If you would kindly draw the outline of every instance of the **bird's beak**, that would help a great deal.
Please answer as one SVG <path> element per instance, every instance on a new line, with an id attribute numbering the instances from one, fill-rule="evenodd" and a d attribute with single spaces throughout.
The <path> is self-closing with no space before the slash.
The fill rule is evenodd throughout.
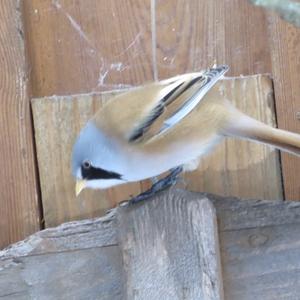
<path id="1" fill-rule="evenodd" d="M 80 193 L 86 186 L 86 180 L 77 180 L 76 183 L 75 191 L 76 197 L 80 194 Z"/>

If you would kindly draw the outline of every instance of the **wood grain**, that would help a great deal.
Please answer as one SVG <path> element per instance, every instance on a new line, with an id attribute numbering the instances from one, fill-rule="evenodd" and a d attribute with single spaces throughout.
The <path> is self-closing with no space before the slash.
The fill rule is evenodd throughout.
<path id="1" fill-rule="evenodd" d="M 18 243 L 0 252 L 0 299 L 46 299 L 92 299 L 123 300 L 123 270 L 120 250 L 118 246 L 117 229 L 115 219 L 108 216 L 103 218 L 67 223 L 55 228 L 48 229 L 41 231 Z"/>
<path id="2" fill-rule="evenodd" d="M 98 219 L 69 223 L 34 234 L 28 239 L 0 252 L 0 297 L 7 299 L 26 299 L 30 298 L 49 299 L 69 299 L 75 297 L 82 299 L 157 299 L 156 295 L 163 296 L 167 299 L 183 299 L 192 300 L 203 299 L 207 300 L 222 299 L 218 238 L 215 210 L 207 198 L 200 201 L 196 194 L 186 198 L 186 192 L 179 192 L 177 196 L 171 193 L 162 193 L 152 201 L 142 206 L 136 206 L 132 209 L 120 208 L 113 211 L 110 216 Z M 137 273 L 127 274 L 128 267 L 142 273 L 137 281 L 130 281 L 130 276 L 136 277 Z M 158 260 L 157 251 L 162 250 L 166 259 Z M 146 289 L 139 281 L 152 285 L 150 289 Z M 128 284 L 133 284 L 134 290 L 128 290 Z M 158 274 L 167 275 L 159 278 Z M 173 281 L 168 284 L 168 279 Z"/>
<path id="3" fill-rule="evenodd" d="M 25 1 L 25 9 L 28 46 L 32 70 L 32 88 L 33 96 L 37 97 L 53 95 L 60 95 L 117 89 L 140 84 L 153 78 L 151 47 L 150 1 L 136 0 L 119 1 L 93 0 L 80 1 L 60 0 Z"/>
<path id="4" fill-rule="evenodd" d="M 106 92 L 101 94 L 42 98 L 34 100 L 32 104 L 39 169 L 45 222 L 47 227 L 54 226 L 66 221 L 98 216 L 121 201 L 139 193 L 147 184 L 134 183 L 100 191 L 86 190 L 76 199 L 74 189 L 74 180 L 71 175 L 70 163 L 72 147 L 77 135 L 84 124 L 104 102 L 115 94 Z M 204 191 L 250 198 L 254 197 L 268 199 L 282 199 L 281 177 L 278 153 L 270 148 L 252 143 L 232 140 L 220 145 L 214 154 L 203 159 L 198 170 L 185 176 L 186 188 L 196 191 Z M 274 125 L 274 116 L 271 80 L 266 76 L 255 76 L 246 78 L 224 80 L 216 88 L 222 91 L 219 96 L 231 99 L 243 111 L 267 123 Z"/>
<path id="5" fill-rule="evenodd" d="M 33 147 L 32 132 L 32 126 L 30 116 L 30 112 L 28 84 L 29 79 L 24 44 L 24 35 L 22 19 L 22 9 L 21 2 L 16 0 L 2 3 L 0 13 L 0 52 L 1 62 L 0 85 L 1 111 L 0 109 L 0 141 L 1 145 L 0 150 L 0 159 L 1 163 L 0 176 L 0 189 L 1 193 L 0 204 L 0 226 L 1 230 L 0 239 L 0 248 L 24 237 L 39 229 L 39 218 Z"/>
<path id="6" fill-rule="evenodd" d="M 73 299 L 126 299 L 126 295 L 135 295 L 127 299 L 150 299 L 157 291 L 164 291 L 158 295 L 168 300 L 177 299 L 198 300 L 200 295 L 194 293 L 207 284 L 206 294 L 200 299 L 216 299 L 216 286 L 210 285 L 209 278 L 221 285 L 216 277 L 221 270 L 215 259 L 217 241 L 215 221 L 217 217 L 221 256 L 224 299 L 233 300 L 264 299 L 271 300 L 276 299 L 283 300 L 298 299 L 300 288 L 299 274 L 300 270 L 299 256 L 300 202 L 248 200 L 221 197 L 210 194 L 188 192 L 174 188 L 157 195 L 151 200 L 132 207 L 118 208 L 103 218 L 68 223 L 36 233 L 26 240 L 18 243 L 0 252 L 0 299 Z M 205 271 L 204 281 L 199 280 L 200 270 Z"/>
<path id="7" fill-rule="evenodd" d="M 218 236 L 216 218 L 214 208 L 208 199 L 199 200 L 195 197 L 182 197 L 183 193 L 162 193 L 144 205 L 138 205 L 127 208 L 119 208 L 117 214 L 119 230 L 120 246 L 123 258 L 123 265 L 126 281 L 126 299 L 144 300 L 143 299 L 155 300 L 161 297 L 177 300 L 185 299 L 194 300 L 199 299 L 212 300 L 223 299 L 223 292 L 219 254 Z"/>
<path id="8" fill-rule="evenodd" d="M 293 26 L 282 20 L 274 14 L 270 14 L 269 17 L 270 26 L 269 27 L 270 37 L 269 41 L 271 46 L 272 64 L 272 68 L 274 76 L 274 87 L 276 99 L 276 106 L 278 123 L 278 127 L 298 133 L 300 133 L 300 119 L 299 115 L 300 107 L 300 86 L 299 81 L 300 59 L 300 29 Z M 299 158 L 285 153 L 282 157 L 282 164 L 284 184 L 285 198 L 289 200 L 300 200 L 300 183 L 298 179 L 300 171 L 300 162 Z"/>
<path id="9" fill-rule="evenodd" d="M 281 300 L 298 299 L 300 291 L 300 280 L 299 276 L 300 268 L 299 259 L 300 255 L 299 242 L 300 218 L 300 204 L 296 203 L 277 201 L 260 201 L 256 200 L 248 201 L 240 201 L 240 199 L 226 199 L 209 195 L 205 195 L 215 204 L 219 225 L 219 233 L 220 239 L 224 286 L 225 299 L 236 300 L 265 299 L 270 300 L 277 299 Z"/>
<path id="10" fill-rule="evenodd" d="M 122 269 L 122 262 L 118 247 L 112 245 L 104 247 L 78 250 L 71 252 L 43 253 L 43 255 L 35 255 L 25 256 L 3 261 L 0 264 L 2 268 L 0 284 L 0 299 L 31 299 L 51 300 L 58 299 L 94 299 L 123 300 Z"/>
<path id="11" fill-rule="evenodd" d="M 196 1 L 172 0 L 166 1 L 158 0 L 156 7 L 157 47 L 157 62 L 159 79 L 190 71 L 196 71 L 212 66 L 214 63 L 221 64 L 227 63 L 230 67 L 229 76 L 250 75 L 271 72 L 270 46 L 268 40 L 267 20 L 263 10 L 255 7 L 250 4 L 245 0 Z M 259 24 L 259 30 L 257 30 L 257 24 Z"/>

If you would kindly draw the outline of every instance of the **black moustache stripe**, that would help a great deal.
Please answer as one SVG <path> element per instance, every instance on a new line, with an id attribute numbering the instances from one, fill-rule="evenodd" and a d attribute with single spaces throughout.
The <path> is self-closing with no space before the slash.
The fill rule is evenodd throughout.
<path id="1" fill-rule="evenodd" d="M 122 175 L 119 174 L 114 172 L 105 170 L 100 168 L 96 168 L 92 166 L 88 167 L 90 168 L 84 168 L 82 165 L 81 170 L 81 171 L 83 179 L 89 180 L 106 179 L 122 179 Z"/>

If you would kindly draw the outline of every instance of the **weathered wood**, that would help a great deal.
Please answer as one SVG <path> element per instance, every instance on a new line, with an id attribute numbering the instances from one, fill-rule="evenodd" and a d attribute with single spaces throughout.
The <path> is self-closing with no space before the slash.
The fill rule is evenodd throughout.
<path id="1" fill-rule="evenodd" d="M 271 300 L 275 299 L 282 300 L 298 299 L 300 292 L 300 238 L 299 234 L 300 228 L 300 203 L 291 203 L 276 201 L 272 202 L 264 201 L 241 201 L 237 199 L 224 199 L 216 197 L 206 196 L 215 203 L 219 225 L 219 233 L 220 239 L 223 274 L 223 280 L 225 299 L 236 300 L 264 299 Z"/>
<path id="2" fill-rule="evenodd" d="M 126 299 L 155 300 L 163 296 L 169 299 L 195 299 L 212 300 L 223 299 L 223 293 L 217 229 L 215 210 L 208 199 L 199 200 L 198 194 L 185 198 L 185 194 L 163 193 L 145 205 L 118 209 L 120 245 L 123 254 L 124 270 L 126 278 Z"/>
<path id="3" fill-rule="evenodd" d="M 300 29 L 293 26 L 282 20 L 274 14 L 270 14 L 269 19 L 270 40 L 272 60 L 272 71 L 274 78 L 274 87 L 276 98 L 276 104 L 278 127 L 300 133 L 300 118 L 299 114 L 300 98 L 299 70 L 300 66 Z M 289 200 L 300 200 L 300 183 L 298 179 L 300 171 L 300 162 L 299 158 L 288 154 L 282 154 L 282 165 L 284 184 L 285 198 Z"/>
<path id="4" fill-rule="evenodd" d="M 72 146 L 80 129 L 99 107 L 115 94 L 106 92 L 101 94 L 54 97 L 35 99 L 32 104 L 34 121 L 36 142 L 45 222 L 46 226 L 54 226 L 66 221 L 82 218 L 98 216 L 108 208 L 125 199 L 131 194 L 138 194 L 142 189 L 147 188 L 145 184 L 134 183 L 103 191 L 84 190 L 79 197 L 75 199 L 74 186 L 74 180 L 71 175 L 70 163 Z M 282 199 L 282 193 L 280 167 L 278 154 L 274 149 L 253 143 L 242 141 L 231 140 L 218 147 L 214 154 L 203 159 L 198 170 L 186 176 L 185 180 L 188 188 L 197 191 L 203 191 L 249 198 Z M 268 76 L 261 75 L 242 78 L 226 79 L 215 87 L 219 92 L 221 97 L 231 99 L 243 111 L 271 125 L 275 125 L 272 92 L 272 82 Z"/>
<path id="5" fill-rule="evenodd" d="M 198 194 L 185 200 L 183 194 L 169 198 L 162 194 L 144 206 L 130 208 L 119 208 L 115 213 L 99 219 L 64 224 L 58 227 L 40 232 L 0 253 L 0 299 L 24 299 L 28 298 L 49 299 L 101 299 L 157 299 L 157 295 L 170 299 L 179 299 L 196 300 L 202 295 L 201 299 L 222 299 L 222 293 L 218 238 L 215 211 L 209 200 L 197 201 Z"/>
<path id="6" fill-rule="evenodd" d="M 0 253 L 0 299 L 6 299 L 79 299 L 105 299 L 110 300 L 123 299 L 123 276 L 121 254 L 117 242 L 117 234 L 114 219 L 104 218 L 64 224 L 56 228 L 48 229 L 33 235 L 28 239 L 18 243 Z"/>
<path id="7" fill-rule="evenodd" d="M 151 26 L 150 1 L 140 0 L 128 0 L 124 1 L 112 0 L 108 1 L 104 0 L 69 1 L 63 0 L 33 0 L 24 2 L 25 8 L 28 48 L 30 58 L 32 65 L 32 92 L 35 97 L 54 95 L 61 95 L 117 89 L 140 84 L 153 79 L 153 74 L 151 48 Z"/>
<path id="8" fill-rule="evenodd" d="M 44 299 L 50 300 L 63 299 L 109 299 L 113 300 L 118 299 L 123 300 L 122 271 L 122 263 L 117 246 L 107 246 L 109 247 L 93 248 L 69 252 L 62 252 L 51 254 L 36 255 L 17 258 L 7 261 L 0 265 L 2 269 L 0 283 L 0 299 Z"/>
<path id="9" fill-rule="evenodd" d="M 221 234 L 221 247 L 223 267 L 224 288 L 226 299 L 235 300 L 250 300 L 255 299 L 280 300 L 299 299 L 300 289 L 300 252 L 299 245 L 300 241 L 299 237 L 300 223 L 295 224 L 287 224 L 280 226 L 260 227 L 235 231 L 226 231 Z"/>
<path id="10" fill-rule="evenodd" d="M 298 299 L 300 292 L 300 238 L 299 234 L 300 228 L 300 203 L 290 203 L 277 201 L 242 200 L 235 198 L 226 198 L 205 194 L 198 194 L 198 199 L 207 198 L 214 203 L 218 219 L 224 293 L 224 298 L 230 300 L 266 299 L 270 300 L 277 299 L 281 300 Z M 178 198 L 193 199 L 197 194 L 177 190 L 168 196 L 173 201 Z"/>
<path id="11" fill-rule="evenodd" d="M 71 252 L 86 249 L 113 246 L 117 245 L 117 237 L 113 214 L 96 219 L 89 219 L 81 221 L 77 221 L 66 223 L 54 228 L 50 228 L 36 233 L 32 235 L 28 238 L 13 245 L 1 251 L 1 259 L 10 259 L 13 257 L 18 257 L 39 255 L 62 252 Z"/>
<path id="12" fill-rule="evenodd" d="M 234 300 L 261 299 L 274 300 L 298 299 L 300 291 L 300 246 L 299 232 L 300 228 L 300 203 L 294 202 L 242 200 L 172 189 L 141 205 L 128 208 L 119 208 L 108 216 L 103 218 L 65 224 L 57 228 L 49 229 L 36 234 L 27 240 L 0 252 L 0 299 L 27 299 L 32 296 L 41 299 L 71 299 L 76 292 L 81 293 L 79 299 L 125 299 L 133 294 L 136 300 L 146 294 L 148 300 L 164 287 L 165 294 L 158 295 L 165 299 L 200 299 L 192 287 L 200 272 L 206 270 L 206 281 L 197 280 L 198 286 L 209 284 L 208 278 L 218 280 L 216 269 L 217 260 L 207 260 L 217 243 L 213 232 L 216 208 L 221 253 L 222 273 L 225 299 Z M 222 285 L 217 281 L 210 284 L 214 289 L 204 291 L 208 294 L 217 291 L 215 284 Z M 213 293 L 209 299 L 215 299 Z"/>
<path id="13" fill-rule="evenodd" d="M 0 166 L 0 190 L 1 194 L 0 201 L 0 249 L 9 244 L 23 238 L 39 229 L 39 218 L 38 203 L 32 133 L 32 127 L 30 113 L 29 90 L 29 76 L 28 63 L 25 55 L 24 42 L 24 32 L 22 18 L 22 1 L 13 0 L 11 1 L 4 1 L 1 3 L 0 18 L 0 56 L 1 60 L 0 85 L 0 97 L 1 101 L 0 118 Z"/>
<path id="14" fill-rule="evenodd" d="M 215 63 L 220 64 L 224 63 L 230 65 L 229 76 L 251 75 L 262 73 L 271 73 L 270 47 L 268 37 L 269 36 L 267 19 L 263 10 L 252 6 L 247 0 L 240 0 L 228 1 L 224 0 L 212 1 L 204 1 L 166 0 L 164 1 L 157 1 L 156 10 L 157 42 L 157 59 L 158 75 L 160 79 L 183 73 L 190 71 L 197 71 L 211 66 Z M 257 24 L 259 24 L 259 30 L 257 30 Z"/>
<path id="15" fill-rule="evenodd" d="M 294 202 L 251 200 L 241 200 L 237 198 L 226 198 L 214 196 L 210 194 L 202 194 L 207 196 L 215 204 L 218 214 L 220 230 L 225 231 L 233 231 L 251 228 L 273 226 L 277 226 L 300 223 L 300 205 Z M 219 215 L 220 211 L 221 215 Z"/>
<path id="16" fill-rule="evenodd" d="M 300 292 L 300 236 L 300 203 L 294 202 L 247 200 L 236 199 L 172 189 L 143 204 L 128 208 L 119 208 L 105 218 L 70 223 L 40 232 L 0 253 L 0 298 L 9 300 L 16 299 L 71 299 L 125 299 L 133 294 L 130 299 L 149 299 L 164 288 L 165 293 L 158 296 L 167 299 L 199 299 L 199 295 L 194 294 L 198 288 L 207 284 L 212 288 L 205 291 L 213 300 L 220 275 L 216 273 L 217 261 L 207 260 L 217 245 L 216 235 L 212 230 L 215 226 L 215 209 L 217 214 L 218 232 L 220 242 L 224 299 L 233 300 L 264 299 L 271 300 L 276 299 L 283 300 L 298 299 Z M 207 270 L 204 281 L 197 280 L 200 270 Z M 214 283 L 209 284 L 209 278 L 214 279 Z M 181 298 L 177 295 L 181 292 Z"/>

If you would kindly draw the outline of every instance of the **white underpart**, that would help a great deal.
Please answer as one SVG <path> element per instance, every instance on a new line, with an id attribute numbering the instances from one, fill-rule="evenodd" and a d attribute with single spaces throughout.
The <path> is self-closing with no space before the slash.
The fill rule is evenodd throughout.
<path id="1" fill-rule="evenodd" d="M 196 158 L 185 164 L 184 163 L 183 170 L 185 172 L 190 172 L 196 170 L 200 162 L 200 158 Z"/>
<path id="2" fill-rule="evenodd" d="M 123 184 L 121 183 L 125 183 L 128 181 L 124 181 L 116 179 L 102 179 L 98 180 L 89 180 L 86 182 L 86 186 L 87 188 L 96 189 L 105 189 L 113 186 Z"/>
<path id="3" fill-rule="evenodd" d="M 213 147 L 221 141 L 222 137 L 216 136 L 215 138 L 207 141 L 203 141 L 200 145 L 198 141 L 187 143 L 184 141 L 178 145 L 174 145 L 171 150 L 163 153 L 155 154 L 135 154 L 132 158 L 132 162 L 124 175 L 124 179 L 126 179 L 129 181 L 137 181 L 157 176 L 161 174 L 166 171 L 178 166 L 188 164 L 190 168 L 195 169 L 196 161 L 201 157 L 210 152 Z M 188 166 L 186 170 L 189 170 Z"/>
<path id="4" fill-rule="evenodd" d="M 216 136 L 216 137 L 200 144 L 197 142 L 193 144 L 191 143 L 183 143 L 172 147 L 171 151 L 157 154 L 150 154 L 131 152 L 124 161 L 119 161 L 119 167 L 123 172 L 121 172 L 123 180 L 116 179 L 88 180 L 86 187 L 94 189 L 105 189 L 114 186 L 131 182 L 139 181 L 157 176 L 175 167 L 182 165 L 184 166 L 184 171 L 191 171 L 197 168 L 200 157 L 210 152 L 213 147 L 219 142 L 221 138 L 220 136 Z"/>

